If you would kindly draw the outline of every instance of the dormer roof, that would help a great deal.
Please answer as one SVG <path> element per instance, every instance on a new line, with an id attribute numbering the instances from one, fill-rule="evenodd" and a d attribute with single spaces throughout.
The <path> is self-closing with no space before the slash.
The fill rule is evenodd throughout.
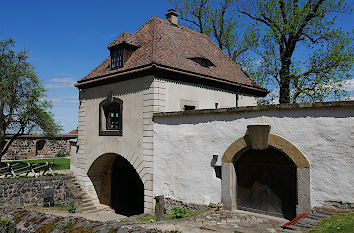
<path id="1" fill-rule="evenodd" d="M 110 68 L 111 58 L 107 57 L 98 67 L 81 80 L 74 85 L 79 88 L 85 88 L 123 80 L 149 74 L 168 79 L 175 79 L 187 82 L 204 84 L 212 86 L 217 86 L 223 89 L 240 90 L 244 93 L 249 93 L 258 96 L 264 96 L 269 92 L 253 80 L 230 58 L 206 35 L 180 25 L 174 24 L 167 20 L 154 16 L 134 34 L 124 32 L 107 47 L 110 48 L 119 44 L 125 43 L 139 47 L 125 63 L 124 67 L 114 70 Z M 213 66 L 204 67 L 190 58 L 205 58 L 211 62 Z"/>
<path id="2" fill-rule="evenodd" d="M 115 46 L 119 45 L 120 44 L 126 44 L 131 45 L 136 47 L 140 47 L 141 45 L 141 44 L 138 37 L 133 34 L 127 32 L 123 32 L 123 33 L 110 44 L 109 44 L 107 48 L 110 49 Z"/>

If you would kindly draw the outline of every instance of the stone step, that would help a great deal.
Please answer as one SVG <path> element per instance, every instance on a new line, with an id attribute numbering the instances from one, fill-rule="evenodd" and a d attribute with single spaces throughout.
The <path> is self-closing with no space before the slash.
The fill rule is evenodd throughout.
<path id="1" fill-rule="evenodd" d="M 88 199 L 81 199 L 81 203 L 83 204 L 93 202 L 91 200 L 87 198 Z"/>
<path id="2" fill-rule="evenodd" d="M 93 207 L 82 208 L 82 213 L 88 213 L 92 211 L 96 211 L 96 207 L 95 206 L 91 206 Z"/>
<path id="3" fill-rule="evenodd" d="M 304 224 L 297 222 L 299 223 L 294 224 L 294 226 L 304 228 L 309 228 L 313 227 L 310 225 Z"/>
<path id="4" fill-rule="evenodd" d="M 325 216 L 330 216 L 334 214 L 335 213 L 330 212 L 320 209 L 319 208 L 316 212 L 320 214 L 327 215 Z"/>
<path id="5" fill-rule="evenodd" d="M 307 218 L 303 219 L 299 219 L 298 222 L 298 223 L 303 224 L 312 225 L 313 226 L 317 225 L 318 221 L 314 220 L 306 219 Z"/>
<path id="6" fill-rule="evenodd" d="M 86 203 L 85 203 L 81 205 L 82 208 L 86 208 L 90 207 L 95 206 L 94 203 L 90 202 Z"/>
<path id="7" fill-rule="evenodd" d="M 312 215 L 308 215 L 306 218 L 317 220 L 320 220 L 326 218 L 326 216 L 319 215 L 317 214 L 318 215 L 314 214 L 310 214 Z"/>

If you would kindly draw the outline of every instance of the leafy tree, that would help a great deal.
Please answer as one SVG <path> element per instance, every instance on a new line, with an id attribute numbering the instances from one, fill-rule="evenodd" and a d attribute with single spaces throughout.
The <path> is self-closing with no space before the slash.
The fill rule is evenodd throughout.
<path id="1" fill-rule="evenodd" d="M 238 2 L 238 10 L 257 23 L 262 32 L 260 44 L 256 51 L 262 58 L 256 74 L 261 83 L 272 84 L 279 87 L 279 103 L 287 103 L 301 101 L 321 101 L 327 98 L 342 98 L 346 93 L 344 89 L 345 80 L 351 77 L 350 72 L 353 62 L 353 39 L 350 34 L 346 33 L 341 29 L 334 26 L 337 13 L 350 13 L 351 9 L 344 0 L 305 0 L 301 1 L 295 0 L 243 0 Z"/>
<path id="2" fill-rule="evenodd" d="M 248 56 L 248 52 L 257 45 L 258 37 L 258 29 L 251 25 L 243 30 L 240 29 L 245 27 L 239 18 L 240 16 L 236 10 L 235 5 L 236 0 L 170 0 L 176 10 L 180 13 L 180 17 L 184 22 L 187 27 L 198 31 L 207 35 L 223 50 L 235 61 L 245 68 L 249 67 L 250 60 Z"/>
<path id="3" fill-rule="evenodd" d="M 57 134 L 61 128 L 54 122 L 52 113 L 50 112 L 51 104 L 45 100 L 45 90 L 42 86 L 31 64 L 27 61 L 28 57 L 28 50 L 23 50 L 17 52 L 13 50 L 15 42 L 11 39 L 0 40 L 0 130 L 0 159 L 6 152 L 14 140 L 20 135 L 40 132 L 50 136 Z"/>
<path id="4" fill-rule="evenodd" d="M 346 94 L 345 88 L 345 81 L 351 77 L 350 73 L 353 62 L 353 39 L 350 34 L 346 33 L 341 29 L 335 27 L 335 20 L 338 13 L 350 13 L 351 9 L 344 0 L 241 0 L 237 1 L 231 0 L 170 0 L 178 11 L 188 27 L 206 34 L 237 63 L 261 84 L 271 89 L 279 89 L 279 93 L 272 91 L 268 98 L 272 100 L 279 96 L 279 103 L 318 101 L 343 98 Z M 253 22 L 246 25 L 241 23 L 241 19 L 237 11 Z M 260 60 L 254 63 L 254 59 L 259 56 Z"/>

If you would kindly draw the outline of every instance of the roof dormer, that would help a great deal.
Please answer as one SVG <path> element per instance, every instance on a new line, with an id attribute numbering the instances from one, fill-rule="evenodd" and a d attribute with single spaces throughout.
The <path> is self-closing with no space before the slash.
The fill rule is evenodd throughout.
<path id="1" fill-rule="evenodd" d="M 193 58 L 188 58 L 191 60 L 197 63 L 203 67 L 208 68 L 211 66 L 215 66 L 209 59 L 202 57 L 191 57 Z"/>
<path id="2" fill-rule="evenodd" d="M 135 35 L 125 32 L 124 32 L 108 46 L 109 51 L 110 49 L 111 65 L 111 69 L 115 69 L 123 67 L 126 62 L 129 58 L 140 46 L 139 40 L 138 39 Z"/>
<path id="3" fill-rule="evenodd" d="M 135 52 L 138 47 L 135 46 L 124 42 L 122 43 L 117 45 L 110 48 L 111 65 L 111 69 L 115 69 L 123 67 L 124 65 L 132 54 Z"/>

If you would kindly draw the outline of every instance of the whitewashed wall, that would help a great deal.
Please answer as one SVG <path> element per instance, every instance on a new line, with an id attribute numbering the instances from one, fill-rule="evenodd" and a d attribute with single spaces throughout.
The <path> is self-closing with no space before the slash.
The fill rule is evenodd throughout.
<path id="1" fill-rule="evenodd" d="M 305 156 L 311 164 L 311 206 L 321 206 L 325 200 L 334 200 L 354 203 L 354 101 L 352 104 L 346 107 L 329 106 L 325 107 L 294 108 L 277 110 L 273 109 L 260 111 L 251 111 L 247 110 L 229 113 L 219 113 L 215 112 L 190 115 L 175 114 L 174 116 L 163 116 L 163 114 L 156 114 L 154 118 L 154 195 L 163 195 L 188 202 L 205 203 L 220 201 L 221 197 L 220 179 L 216 178 L 214 170 L 211 166 L 212 154 L 218 154 L 220 160 L 227 147 L 236 140 L 245 135 L 248 125 L 257 124 L 270 124 L 272 128 L 271 133 L 281 136 L 296 146 Z"/>
<path id="2" fill-rule="evenodd" d="M 227 91 L 216 88 L 209 87 L 200 85 L 169 80 L 164 80 L 166 88 L 166 107 L 165 111 L 169 112 L 172 111 L 181 111 L 181 100 L 194 101 L 198 103 L 197 109 L 215 109 L 215 103 L 218 103 L 218 108 L 236 107 L 236 92 Z M 238 105 L 241 106 L 252 106 L 257 105 L 257 99 L 256 97 L 243 94 L 239 94 Z"/>

